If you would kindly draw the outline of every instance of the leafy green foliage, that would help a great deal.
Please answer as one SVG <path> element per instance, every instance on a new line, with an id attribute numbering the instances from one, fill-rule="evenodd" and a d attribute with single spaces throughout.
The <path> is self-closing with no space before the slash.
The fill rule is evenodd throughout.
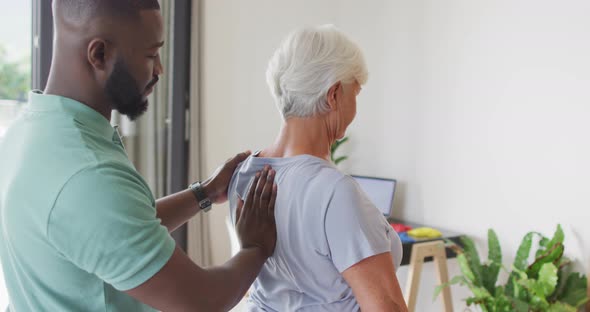
<path id="1" fill-rule="evenodd" d="M 464 250 L 464 254 L 466 261 L 466 263 L 471 272 L 468 278 L 476 285 L 482 285 L 482 276 L 481 271 L 480 258 L 474 243 L 471 239 L 466 236 L 462 236 L 460 239 L 463 245 Z M 461 270 L 465 274 L 464 268 L 460 263 Z"/>
<path id="2" fill-rule="evenodd" d="M 458 254 L 457 259 L 462 275 L 455 277 L 448 283 L 436 287 L 434 299 L 438 296 L 444 287 L 456 284 L 468 287 L 472 293 L 471 297 L 465 299 L 468 305 L 478 305 L 482 311 L 494 311 L 541 312 L 539 311 L 562 312 L 575 311 L 589 300 L 587 296 L 587 282 L 586 277 L 578 273 L 573 273 L 569 271 L 570 260 L 563 256 L 564 252 L 564 232 L 559 224 L 551 240 L 539 233 L 529 232 L 524 236 L 519 247 L 508 279 L 505 285 L 496 285 L 500 269 L 502 268 L 502 257 L 500 245 L 495 232 L 491 228 L 488 232 L 488 257 L 486 263 L 481 263 L 477 248 L 471 239 L 467 237 L 461 238 L 462 247 L 456 245 L 450 245 Z M 538 249 L 534 252 L 535 260 L 529 265 L 529 258 L 535 237 L 538 238 Z"/>
<path id="3" fill-rule="evenodd" d="M 583 276 L 578 273 L 570 273 L 567 277 L 564 287 L 561 291 L 557 296 L 557 300 L 568 304 L 575 307 L 581 306 L 587 302 L 589 298 L 588 298 L 586 293 L 587 281 L 587 277 Z"/>
<path id="4" fill-rule="evenodd" d="M 477 284 L 477 281 L 470 265 L 465 255 L 466 254 L 458 254 L 457 259 L 461 272 L 470 283 Z"/>
<path id="5" fill-rule="evenodd" d="M 548 312 L 576 312 L 578 309 L 576 307 L 566 304 L 562 302 L 557 302 L 552 304 L 551 304 L 547 311 Z"/>
<path id="6" fill-rule="evenodd" d="M 343 139 L 335 141 L 331 146 L 331 151 L 330 155 L 332 162 L 336 165 L 345 160 L 349 158 L 347 156 L 343 156 L 337 157 L 335 155 L 336 150 L 344 143 L 346 143 L 349 139 L 348 137 L 344 137 Z"/>
<path id="7" fill-rule="evenodd" d="M 495 290 L 495 285 L 497 281 L 501 267 L 502 259 L 500 243 L 496 234 L 492 229 L 488 229 L 488 263 L 483 265 L 481 270 L 482 278 L 482 284 L 489 292 L 493 293 Z"/>
<path id="8" fill-rule="evenodd" d="M 514 262 L 514 266 L 516 269 L 523 270 L 526 266 L 530 252 L 532 244 L 532 240 L 533 236 L 534 233 L 531 232 L 526 234 L 522 240 L 517 252 Z"/>
<path id="9" fill-rule="evenodd" d="M 8 99 L 12 100 L 25 101 L 27 94 L 31 87 L 31 77 L 29 67 L 26 61 L 18 62 L 9 62 L 6 58 L 6 50 L 0 45 L 0 99 Z"/>
<path id="10" fill-rule="evenodd" d="M 470 284 L 469 283 L 464 276 L 462 276 L 458 275 L 458 276 L 453 277 L 449 282 L 436 286 L 434 291 L 433 300 L 437 298 L 441 291 L 446 287 L 457 284 L 464 285 Z"/>
<path id="11" fill-rule="evenodd" d="M 541 291 L 543 296 L 547 297 L 554 292 L 557 285 L 558 276 L 557 274 L 558 268 L 552 263 L 545 263 L 540 269 L 537 282 Z"/>
<path id="12" fill-rule="evenodd" d="M 543 265 L 549 263 L 553 263 L 553 262 L 557 263 L 562 256 L 564 251 L 564 246 L 560 243 L 553 245 L 550 249 L 543 253 L 538 257 L 536 259 L 534 263 L 530 265 L 527 271 L 527 275 L 534 278 L 538 276 L 539 272 Z"/>

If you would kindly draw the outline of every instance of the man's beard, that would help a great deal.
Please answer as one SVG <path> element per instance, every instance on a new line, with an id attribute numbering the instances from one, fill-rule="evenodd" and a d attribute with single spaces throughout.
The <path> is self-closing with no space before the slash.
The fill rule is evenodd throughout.
<path id="1" fill-rule="evenodd" d="M 122 59 L 118 59 L 115 64 L 112 72 L 110 76 L 107 80 L 105 90 L 112 103 L 113 109 L 117 110 L 120 113 L 127 116 L 130 120 L 134 120 L 143 114 L 148 109 L 148 101 L 143 99 L 142 93 L 139 89 L 138 85 L 127 69 Z M 157 76 L 147 85 L 146 90 L 152 87 L 158 80 Z"/>

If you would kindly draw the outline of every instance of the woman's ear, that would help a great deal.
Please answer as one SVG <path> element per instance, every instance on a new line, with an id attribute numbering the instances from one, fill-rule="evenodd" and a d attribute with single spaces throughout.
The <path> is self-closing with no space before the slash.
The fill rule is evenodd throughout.
<path id="1" fill-rule="evenodd" d="M 338 93 L 342 91 L 342 85 L 340 81 L 336 83 L 331 87 L 329 89 L 326 96 L 327 98 L 327 103 L 330 108 L 330 110 L 334 111 L 338 109 Z"/>

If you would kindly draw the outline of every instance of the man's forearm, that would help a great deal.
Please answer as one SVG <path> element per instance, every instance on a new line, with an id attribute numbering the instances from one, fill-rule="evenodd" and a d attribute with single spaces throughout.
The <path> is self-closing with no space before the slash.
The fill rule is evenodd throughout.
<path id="1" fill-rule="evenodd" d="M 170 233 L 185 223 L 200 211 L 200 209 L 194 196 L 189 189 L 167 196 L 156 201 L 157 217 L 161 219 L 164 226 L 166 226 Z"/>
<path id="2" fill-rule="evenodd" d="M 177 246 L 175 251 L 164 267 L 151 278 L 141 285 L 125 292 L 142 302 L 162 311 L 228 311 L 242 299 L 248 288 L 255 279 L 267 258 L 262 248 L 256 247 L 243 249 L 234 257 L 221 266 L 203 269 L 196 264 Z"/>
<path id="3" fill-rule="evenodd" d="M 248 248 L 241 251 L 221 266 L 208 268 L 206 270 L 209 276 L 209 280 L 212 292 L 210 294 L 211 302 L 215 311 L 227 311 L 239 303 L 259 273 L 267 258 L 260 248 Z"/>

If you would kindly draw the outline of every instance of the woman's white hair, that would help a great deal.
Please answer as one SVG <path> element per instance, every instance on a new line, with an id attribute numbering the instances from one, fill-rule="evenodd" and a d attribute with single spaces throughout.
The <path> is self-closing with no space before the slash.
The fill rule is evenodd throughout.
<path id="1" fill-rule="evenodd" d="M 308 117 L 330 111 L 325 98 L 329 89 L 338 82 L 346 84 L 356 81 L 361 85 L 365 84 L 368 78 L 368 72 L 361 49 L 333 25 L 325 25 L 314 27 L 307 27 L 292 32 L 283 42 L 270 59 L 266 73 L 267 83 L 275 100 L 276 104 L 284 120 L 293 117 Z"/>

